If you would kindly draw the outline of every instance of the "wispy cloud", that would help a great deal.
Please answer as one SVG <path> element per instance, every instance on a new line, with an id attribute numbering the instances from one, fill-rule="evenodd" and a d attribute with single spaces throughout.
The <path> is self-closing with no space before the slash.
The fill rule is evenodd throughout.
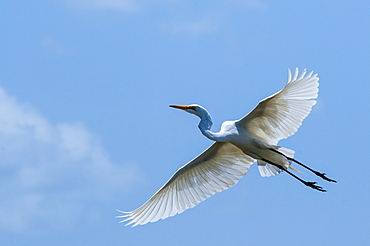
<path id="1" fill-rule="evenodd" d="M 133 11 L 139 9 L 141 5 L 139 0 L 135 0 L 65 0 L 69 5 L 75 6 L 82 9 L 87 9 L 104 10 L 108 10 L 129 11 Z"/>
<path id="2" fill-rule="evenodd" d="M 44 48 L 48 51 L 54 54 L 59 55 L 63 55 L 68 53 L 69 51 L 69 49 L 64 45 L 59 42 L 55 39 L 50 36 L 46 36 L 41 39 L 41 43 Z"/>
<path id="3" fill-rule="evenodd" d="M 195 1 L 175 0 L 154 0 L 150 1 L 146 0 L 59 0 L 76 8 L 87 10 L 100 11 L 118 11 L 135 14 L 131 15 L 134 18 L 140 15 L 147 14 L 147 17 L 157 23 L 160 30 L 172 33 L 194 35 L 198 36 L 204 34 L 213 33 L 225 29 L 225 25 L 235 12 L 241 11 L 245 12 L 266 10 L 268 6 L 265 0 L 225 0 L 209 2 L 202 4 L 196 3 L 196 10 L 193 5 Z M 158 15 L 153 15 L 154 12 L 158 11 Z"/>
<path id="4" fill-rule="evenodd" d="M 211 18 L 202 18 L 202 19 L 191 21 L 185 21 L 168 24 L 164 25 L 163 28 L 168 30 L 174 33 L 178 33 L 180 34 L 182 33 L 194 35 L 198 35 L 207 33 L 211 33 L 217 30 L 218 28 L 218 24 L 217 26 L 216 21 Z"/>
<path id="5" fill-rule="evenodd" d="M 248 9 L 256 9 L 263 10 L 267 8 L 268 6 L 268 4 L 263 0 L 233 0 L 232 2 L 234 3 L 236 7 Z"/>
<path id="6" fill-rule="evenodd" d="M 84 214 L 88 213 L 87 204 L 99 204 L 100 200 L 106 201 L 119 194 L 139 175 L 134 167 L 121 166 L 113 164 L 109 159 L 97 137 L 92 133 L 81 123 L 68 123 L 52 124 L 29 106 L 20 103 L 0 88 L 0 195 L 3 199 L 0 204 L 0 225 L 3 229 L 17 231 L 42 230 L 46 228 L 63 226 L 74 223 L 76 219 L 83 219 L 82 210 L 84 210 Z"/>
<path id="7" fill-rule="evenodd" d="M 227 30 L 230 20 L 234 19 L 233 15 L 240 12 L 245 13 L 252 11 L 263 11 L 267 9 L 267 4 L 262 0 L 223 0 L 201 5 L 200 4 L 198 9 L 189 8 L 189 4 L 184 1 L 172 2 L 173 6 L 177 4 L 177 6 L 171 8 L 171 18 L 167 19 L 165 24 L 162 25 L 162 29 L 173 33 L 195 35 L 199 35 L 213 33 Z"/>
<path id="8" fill-rule="evenodd" d="M 191 1 L 177 0 L 115 0 L 59 0 L 68 4 L 82 9 L 101 10 L 108 10 L 125 11 L 125 12 L 138 10 L 141 9 L 154 9 L 151 7 L 161 5 L 165 8 L 171 5 L 171 9 L 177 8 L 180 13 L 186 5 L 192 5 Z M 265 9 L 267 6 L 265 0 L 221 0 L 223 1 L 209 2 L 202 5 L 198 5 L 198 7 L 203 6 L 204 9 L 212 9 L 213 6 L 218 5 L 222 5 L 227 7 L 225 8 L 252 9 Z"/>

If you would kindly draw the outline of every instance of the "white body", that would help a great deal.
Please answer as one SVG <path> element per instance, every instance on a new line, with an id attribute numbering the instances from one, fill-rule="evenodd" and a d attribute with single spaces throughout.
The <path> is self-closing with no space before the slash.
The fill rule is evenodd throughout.
<path id="1" fill-rule="evenodd" d="M 256 159 L 265 159 L 269 160 L 274 163 L 287 168 L 289 167 L 289 161 L 283 156 L 277 153 L 267 150 L 270 148 L 276 148 L 276 146 L 268 144 L 259 140 L 257 136 L 255 136 L 246 130 L 244 128 L 238 121 L 225 121 L 221 127 L 220 133 L 226 136 L 221 140 L 217 140 L 220 142 L 230 142 L 241 150 L 246 154 Z"/>
<path id="2" fill-rule="evenodd" d="M 127 224 L 140 225 L 166 218 L 182 212 L 193 207 L 210 196 L 234 185 L 246 174 L 250 166 L 256 161 L 261 175 L 267 177 L 277 174 L 291 166 L 289 157 L 293 157 L 294 151 L 277 146 L 278 141 L 292 135 L 297 131 L 305 117 L 309 114 L 318 94 L 318 77 L 311 72 L 307 76 L 305 71 L 299 76 L 297 68 L 293 76 L 289 70 L 287 84 L 282 90 L 263 100 L 251 112 L 241 119 L 236 121 L 227 121 L 223 123 L 219 132 L 211 132 L 212 121 L 208 112 L 202 107 L 198 105 L 181 106 L 177 105 L 171 107 L 182 109 L 189 113 L 194 114 L 201 119 L 198 127 L 204 135 L 216 142 L 200 155 L 178 170 L 161 189 L 156 192 L 147 202 L 137 209 L 117 217 L 128 217 L 122 221 L 132 220 Z M 313 185 L 309 181 L 305 185 Z"/>

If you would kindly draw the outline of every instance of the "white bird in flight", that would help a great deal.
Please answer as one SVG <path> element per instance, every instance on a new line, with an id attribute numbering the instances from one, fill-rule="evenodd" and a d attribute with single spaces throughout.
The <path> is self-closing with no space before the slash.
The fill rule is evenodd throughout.
<path id="1" fill-rule="evenodd" d="M 337 182 L 328 178 L 324 174 L 314 170 L 293 158 L 294 151 L 277 145 L 278 141 L 294 134 L 310 112 L 318 95 L 318 76 L 312 72 L 306 75 L 306 70 L 300 76 L 296 67 L 293 77 L 289 69 L 287 83 L 282 90 L 263 100 L 248 114 L 240 120 L 223 122 L 220 132 L 211 132 L 212 121 L 210 115 L 204 107 L 194 104 L 186 106 L 174 105 L 170 106 L 198 116 L 201 120 L 198 126 L 203 135 L 215 142 L 210 147 L 197 157 L 182 167 L 145 203 L 134 211 L 128 212 L 117 211 L 125 214 L 116 217 L 126 218 L 120 222 L 130 221 L 126 225 L 138 226 L 173 216 L 195 206 L 212 195 L 234 186 L 247 172 L 251 165 L 256 161 L 261 176 L 266 177 L 274 176 L 284 171 L 306 185 L 319 191 L 325 192 L 325 190 L 314 182 L 304 181 L 287 169 L 295 170 L 291 165 L 292 161 L 302 166 L 322 178 L 330 182 Z"/>

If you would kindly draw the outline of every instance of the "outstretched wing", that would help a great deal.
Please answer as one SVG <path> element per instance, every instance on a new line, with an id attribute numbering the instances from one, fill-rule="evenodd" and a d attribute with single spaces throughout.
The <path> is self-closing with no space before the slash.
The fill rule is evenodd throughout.
<path id="1" fill-rule="evenodd" d="M 279 140 L 286 138 L 294 134 L 298 129 L 302 123 L 303 120 L 307 117 L 316 101 L 310 99 L 316 99 L 318 95 L 318 82 L 319 78 L 312 71 L 306 76 L 306 70 L 299 76 L 297 67 L 292 78 L 290 70 L 288 70 L 288 80 L 286 85 L 282 90 L 263 100 L 247 115 L 238 122 L 251 134 L 271 145 L 276 145 Z"/>
<path id="2" fill-rule="evenodd" d="M 128 217 L 120 222 L 130 221 L 127 225 L 133 224 L 133 226 L 141 225 L 169 217 L 181 213 L 187 209 L 192 208 L 212 195 L 235 185 L 246 173 L 255 160 L 243 153 L 240 149 L 229 143 L 223 143 L 217 142 L 193 160 L 179 169 L 162 188 L 157 191 L 149 200 L 136 210 L 129 212 L 121 212 L 126 214 L 118 217 Z"/>

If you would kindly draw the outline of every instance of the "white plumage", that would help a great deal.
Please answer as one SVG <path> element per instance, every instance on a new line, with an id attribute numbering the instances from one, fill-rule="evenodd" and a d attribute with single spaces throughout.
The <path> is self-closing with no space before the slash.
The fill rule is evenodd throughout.
<path id="1" fill-rule="evenodd" d="M 308 169 L 328 181 L 335 182 L 318 172 L 293 159 L 294 151 L 283 147 L 276 146 L 279 140 L 289 137 L 297 131 L 305 117 L 310 113 L 312 106 L 317 102 L 313 100 L 318 97 L 318 76 L 312 72 L 306 75 L 306 71 L 299 75 L 296 68 L 293 77 L 289 69 L 287 84 L 282 90 L 263 100 L 247 115 L 238 121 L 228 121 L 223 123 L 219 132 L 211 132 L 212 121 L 208 112 L 202 107 L 195 104 L 186 106 L 172 105 L 171 107 L 182 109 L 189 113 L 197 115 L 201 120 L 198 127 L 205 136 L 216 142 L 196 158 L 179 169 L 149 200 L 136 210 L 129 212 L 121 212 L 125 214 L 117 217 L 128 217 L 120 222 L 130 221 L 127 225 L 137 226 L 169 217 L 181 213 L 187 209 L 192 208 L 212 195 L 235 185 L 247 172 L 250 166 L 257 160 L 258 166 L 261 176 L 267 177 L 279 174 L 280 172 L 285 171 L 306 185 L 320 191 L 326 191 L 312 182 L 308 182 L 301 179 L 287 170 L 293 161 Z"/>

